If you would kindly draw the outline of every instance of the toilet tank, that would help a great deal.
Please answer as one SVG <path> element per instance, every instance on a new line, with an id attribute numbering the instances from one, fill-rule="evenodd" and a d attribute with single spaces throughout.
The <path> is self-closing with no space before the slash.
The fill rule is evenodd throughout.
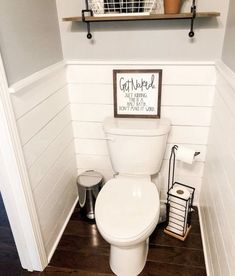
<path id="1" fill-rule="evenodd" d="M 114 172 L 122 174 L 151 175 L 159 172 L 166 148 L 167 138 L 170 128 L 170 120 L 166 118 L 157 119 L 117 118 L 109 117 L 104 120 L 103 128 L 106 134 L 109 154 Z"/>

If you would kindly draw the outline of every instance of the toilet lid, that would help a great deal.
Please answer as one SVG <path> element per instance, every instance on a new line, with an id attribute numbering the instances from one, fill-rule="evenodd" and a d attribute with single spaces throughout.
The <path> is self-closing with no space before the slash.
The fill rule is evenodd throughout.
<path id="1" fill-rule="evenodd" d="M 96 221 L 99 229 L 104 233 L 113 239 L 126 240 L 135 238 L 148 230 L 150 226 L 158 220 L 159 212 L 159 196 L 155 184 L 148 180 L 117 179 L 113 179 L 107 182 L 99 194 L 96 203 L 95 211 Z"/>

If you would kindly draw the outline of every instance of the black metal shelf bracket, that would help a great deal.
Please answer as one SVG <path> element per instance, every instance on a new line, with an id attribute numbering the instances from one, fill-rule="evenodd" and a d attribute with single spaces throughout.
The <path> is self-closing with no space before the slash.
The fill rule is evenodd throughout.
<path id="1" fill-rule="evenodd" d="M 91 39 L 92 37 L 90 25 L 90 22 L 88 21 L 86 21 L 86 16 L 93 16 L 93 11 L 90 9 L 89 8 L 88 0 L 85 0 L 86 8 L 87 9 L 83 9 L 82 12 L 82 21 L 86 23 L 87 25 L 87 39 Z"/>
<path id="2" fill-rule="evenodd" d="M 194 21 L 196 17 L 196 0 L 193 0 L 192 3 L 191 10 L 192 16 L 191 21 L 191 25 L 189 35 L 190 38 L 193 38 L 195 34 L 194 31 Z"/>

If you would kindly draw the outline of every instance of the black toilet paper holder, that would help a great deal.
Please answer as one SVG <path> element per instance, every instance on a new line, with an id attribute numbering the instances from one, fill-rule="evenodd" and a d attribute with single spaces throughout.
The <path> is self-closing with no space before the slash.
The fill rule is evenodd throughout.
<path id="1" fill-rule="evenodd" d="M 174 152 L 178 149 L 178 145 L 174 145 L 171 150 L 171 153 L 169 161 L 168 181 L 167 200 L 166 206 L 167 210 L 167 226 L 164 230 L 164 232 L 174 237 L 183 241 L 185 240 L 191 228 L 191 220 L 194 197 L 195 188 L 176 181 L 175 180 L 175 172 L 176 152 Z M 180 188 L 180 187 L 185 188 L 189 191 L 190 196 L 187 200 L 179 195 L 177 196 L 171 193 L 175 185 Z M 200 152 L 195 152 L 194 156 L 200 155 Z"/>

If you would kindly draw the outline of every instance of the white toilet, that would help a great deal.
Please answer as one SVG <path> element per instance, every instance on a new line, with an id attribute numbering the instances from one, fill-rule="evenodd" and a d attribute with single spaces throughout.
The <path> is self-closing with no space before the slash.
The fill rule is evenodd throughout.
<path id="1" fill-rule="evenodd" d="M 104 239 L 111 245 L 110 256 L 110 265 L 113 272 L 119 276 L 135 276 L 139 274 L 145 266 L 148 250 L 148 243 L 149 237 L 155 228 L 159 218 L 160 204 L 158 191 L 155 184 L 151 180 L 151 175 L 155 174 L 159 172 L 165 151 L 168 134 L 170 130 L 170 121 L 167 119 L 158 119 L 114 118 L 105 118 L 104 124 L 104 128 L 107 138 L 108 148 L 113 169 L 117 173 L 114 178 L 108 181 L 100 192 L 96 201 L 95 214 L 97 226 Z"/>

